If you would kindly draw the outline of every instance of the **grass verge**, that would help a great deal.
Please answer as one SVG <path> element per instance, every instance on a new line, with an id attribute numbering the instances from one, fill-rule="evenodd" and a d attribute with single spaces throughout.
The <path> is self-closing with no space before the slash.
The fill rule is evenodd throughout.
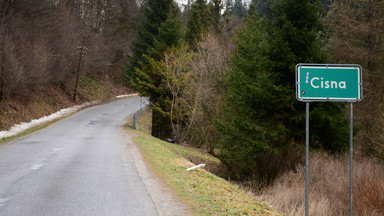
<path id="1" fill-rule="evenodd" d="M 211 156 L 202 154 L 197 150 L 188 148 L 165 142 L 150 136 L 142 132 L 138 132 L 139 136 L 133 138 L 133 141 L 138 145 L 142 152 L 146 161 L 150 164 L 154 172 L 169 186 L 175 191 L 177 195 L 190 205 L 191 209 L 195 212 L 195 215 L 281 215 L 270 209 L 264 204 L 257 203 L 251 193 L 244 192 L 240 187 L 229 182 L 203 169 L 194 170 L 189 172 L 185 169 L 194 165 L 194 164 L 186 159 L 187 157 L 201 158 L 201 163 L 210 162 L 213 166 L 214 162 L 218 165 L 219 161 Z"/>

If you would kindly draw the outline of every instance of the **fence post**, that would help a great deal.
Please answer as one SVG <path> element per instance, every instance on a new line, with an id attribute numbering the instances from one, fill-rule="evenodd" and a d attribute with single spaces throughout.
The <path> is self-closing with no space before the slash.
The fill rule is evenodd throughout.
<path id="1" fill-rule="evenodd" d="M 138 125 L 138 120 L 136 114 L 138 113 L 136 112 L 133 117 L 133 126 L 134 130 L 139 130 Z"/>

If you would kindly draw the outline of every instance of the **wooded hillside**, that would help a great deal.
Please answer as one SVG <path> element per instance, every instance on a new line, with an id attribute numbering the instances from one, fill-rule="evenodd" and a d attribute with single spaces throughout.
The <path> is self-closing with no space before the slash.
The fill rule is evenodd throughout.
<path id="1" fill-rule="evenodd" d="M 40 1 L 34 0 L 30 1 L 16 0 L 7 1 L 3 0 L 1 4 L 0 22 L 1 48 L 1 85 L 0 98 L 22 95 L 33 89 L 43 87 L 48 84 L 60 85 L 64 87 L 75 76 L 80 64 L 82 74 L 100 77 L 105 76 L 112 70 L 121 66 L 124 55 L 128 52 L 130 41 L 134 32 L 135 25 L 139 17 L 139 8 L 134 1 L 104 1 L 100 0 L 88 1 Z"/>
<path id="2" fill-rule="evenodd" d="M 4 118 L 9 118 L 5 112 L 11 108 L 7 107 L 1 109 L 5 101 L 17 101 L 21 103 L 20 107 L 11 110 L 22 112 L 22 107 L 35 100 L 34 96 L 40 92 L 52 93 L 52 87 L 57 92 L 75 101 L 81 92 L 78 85 L 90 85 L 90 81 L 113 83 L 122 86 L 124 82 L 123 63 L 134 35 L 140 15 L 140 6 L 134 1 L 110 0 L 106 1 L 102 0 L 72 1 L 60 0 L 0 0 L 0 116 L 4 121 L 0 121 L 0 128 L 9 127 Z"/>

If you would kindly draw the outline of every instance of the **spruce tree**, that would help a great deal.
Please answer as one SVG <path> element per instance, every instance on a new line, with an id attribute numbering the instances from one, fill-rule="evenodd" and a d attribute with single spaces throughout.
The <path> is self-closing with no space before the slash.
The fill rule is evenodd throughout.
<path id="1" fill-rule="evenodd" d="M 132 54 L 128 58 L 128 65 L 126 65 L 126 73 L 128 81 L 129 86 L 137 90 L 136 73 L 135 68 L 140 68 L 144 62 L 144 65 L 148 63 L 144 55 L 148 55 L 151 50 L 154 46 L 155 40 L 159 33 L 159 28 L 162 23 L 166 20 L 168 16 L 170 11 L 176 6 L 173 0 L 148 0 L 144 6 L 144 17 L 140 25 L 136 36 L 131 46 Z"/>
<path id="2" fill-rule="evenodd" d="M 236 16 L 240 18 L 244 18 L 243 17 L 245 14 L 246 8 L 245 10 L 245 5 L 244 5 L 242 0 L 234 0 L 233 6 L 230 9 L 229 15 L 234 16 Z"/>
<path id="3" fill-rule="evenodd" d="M 221 35 L 222 31 L 223 33 L 224 25 L 229 21 L 227 17 L 228 13 L 227 9 L 223 14 L 222 12 L 224 5 L 222 0 L 214 0 L 208 4 L 206 0 L 198 0 L 192 4 L 192 8 L 190 11 L 190 15 L 188 20 L 186 33 L 185 40 L 192 49 L 196 51 L 196 44 L 203 38 L 205 33 L 212 32 L 217 35 Z"/>
<path id="4" fill-rule="evenodd" d="M 220 159 L 229 169 L 232 178 L 249 177 L 257 174 L 261 179 L 268 175 L 256 166 L 263 163 L 259 159 L 260 153 L 277 151 L 278 147 L 272 141 L 279 133 L 277 128 L 275 136 L 268 119 L 268 110 L 272 104 L 266 104 L 267 101 L 270 102 L 269 97 L 277 97 L 264 90 L 269 90 L 273 88 L 268 73 L 265 69 L 267 47 L 266 46 L 266 36 L 263 27 L 263 22 L 257 14 L 252 14 L 246 18 L 246 24 L 238 32 L 238 38 L 235 42 L 236 50 L 231 59 L 231 67 L 226 78 L 225 84 L 227 97 L 224 103 L 224 115 L 218 119 L 217 127 L 222 136 L 218 146 L 220 150 L 218 155 Z"/>
<path id="5" fill-rule="evenodd" d="M 153 108 L 152 123 L 152 135 L 163 139 L 171 137 L 171 125 L 169 116 L 167 114 L 170 108 L 170 94 L 164 88 L 164 84 L 165 80 L 164 76 L 159 69 L 159 63 L 164 56 L 164 52 L 169 48 L 177 46 L 179 44 L 181 36 L 181 22 L 179 18 L 179 8 L 173 1 L 155 0 L 150 0 L 147 2 L 146 17 L 138 33 L 138 37 L 132 47 L 134 54 L 130 59 L 130 65 L 127 69 L 127 73 L 131 79 L 131 85 L 143 96 L 148 96 Z"/>
<path id="6" fill-rule="evenodd" d="M 225 114 L 218 122 L 218 128 L 223 137 L 220 143 L 220 158 L 230 169 L 233 177 L 256 177 L 269 184 L 280 172 L 294 167 L 298 160 L 295 150 L 298 144 L 304 143 L 305 109 L 305 104 L 297 101 L 295 95 L 295 64 L 300 63 L 323 63 L 327 58 L 322 52 L 316 37 L 316 28 L 318 24 L 318 9 L 308 0 L 280 0 L 272 4 L 270 19 L 262 19 L 255 11 L 257 7 L 253 6 L 245 26 L 239 31 L 236 43 L 236 51 L 231 60 L 231 66 L 226 83 L 227 93 L 224 109 Z M 344 104 L 336 104 L 312 103 L 311 122 L 311 133 L 312 143 L 335 152 L 344 151 L 348 143 L 348 124 L 344 118 L 345 108 Z"/>
<path id="7" fill-rule="evenodd" d="M 304 137 L 303 128 L 305 117 L 304 113 L 305 109 L 305 104 L 297 101 L 295 97 L 295 65 L 298 63 L 325 63 L 326 59 L 326 55 L 321 50 L 320 43 L 317 39 L 316 29 L 319 24 L 319 8 L 309 0 L 282 0 L 272 4 L 271 11 L 271 19 L 268 25 L 268 39 L 269 49 L 267 55 L 270 62 L 268 69 L 271 74 L 271 78 L 277 90 L 275 93 L 279 95 L 278 104 L 282 104 L 275 108 L 273 112 L 278 114 L 277 118 L 273 120 L 277 122 L 282 122 L 287 131 L 287 136 L 297 141 L 301 141 Z M 344 117 L 345 111 L 345 104 L 337 103 L 311 103 L 311 142 L 316 145 L 332 152 L 341 152 L 347 149 L 348 143 L 348 123 Z"/>
<path id="8" fill-rule="evenodd" d="M 266 15 L 268 9 L 268 5 L 272 2 L 268 0 L 251 0 L 249 12 L 250 11 L 254 10 L 251 8 L 256 8 L 257 11 L 262 15 Z"/>
<path id="9" fill-rule="evenodd" d="M 185 38 L 185 40 L 189 45 L 192 49 L 195 49 L 196 43 L 197 43 L 201 40 L 204 33 L 208 31 L 209 23 L 209 19 L 208 6 L 206 0 L 196 0 L 192 5 L 190 10 L 189 13 L 190 13 L 187 24 L 187 28 Z"/>
<path id="10" fill-rule="evenodd" d="M 221 34 L 223 31 L 223 24 L 229 20 L 225 19 L 223 19 L 227 16 L 228 12 L 227 9 L 223 15 L 222 11 L 224 8 L 224 2 L 223 4 L 222 0 L 213 0 L 208 4 L 209 12 L 209 17 L 210 25 L 214 33 L 219 34 Z"/>
<path id="11" fill-rule="evenodd" d="M 138 76 L 137 78 L 142 94 L 148 96 L 152 104 L 153 111 L 152 120 L 152 135 L 159 138 L 164 139 L 172 137 L 171 119 L 169 113 L 171 106 L 171 100 L 172 96 L 165 86 L 166 78 L 161 69 L 161 63 L 164 58 L 164 53 L 169 49 L 176 48 L 180 45 L 181 39 L 181 21 L 178 16 L 179 12 L 178 7 L 175 6 L 169 13 L 166 21 L 162 23 L 159 29 L 159 34 L 155 41 L 154 48 L 145 57 L 149 63 L 141 68 L 137 68 L 136 71 Z"/>

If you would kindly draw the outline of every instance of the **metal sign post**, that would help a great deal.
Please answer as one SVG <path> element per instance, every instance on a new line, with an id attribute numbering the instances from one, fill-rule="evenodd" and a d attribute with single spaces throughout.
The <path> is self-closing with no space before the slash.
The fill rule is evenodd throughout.
<path id="1" fill-rule="evenodd" d="M 307 102 L 306 105 L 306 135 L 305 139 L 306 145 L 306 152 L 305 161 L 306 159 L 305 178 L 305 215 L 308 216 L 309 212 L 309 102 Z"/>
<path id="2" fill-rule="evenodd" d="M 353 216 L 353 103 L 350 103 L 350 216 Z"/>
<path id="3" fill-rule="evenodd" d="M 305 141 L 306 145 L 305 190 L 305 216 L 309 216 L 309 102 L 350 102 L 350 146 L 349 150 L 350 158 L 350 216 L 353 216 L 353 102 L 357 102 L 362 100 L 363 93 L 362 90 L 362 68 L 358 65 L 346 65 L 324 64 L 298 64 L 296 67 L 296 96 L 299 101 L 306 102 L 306 134 Z"/>

